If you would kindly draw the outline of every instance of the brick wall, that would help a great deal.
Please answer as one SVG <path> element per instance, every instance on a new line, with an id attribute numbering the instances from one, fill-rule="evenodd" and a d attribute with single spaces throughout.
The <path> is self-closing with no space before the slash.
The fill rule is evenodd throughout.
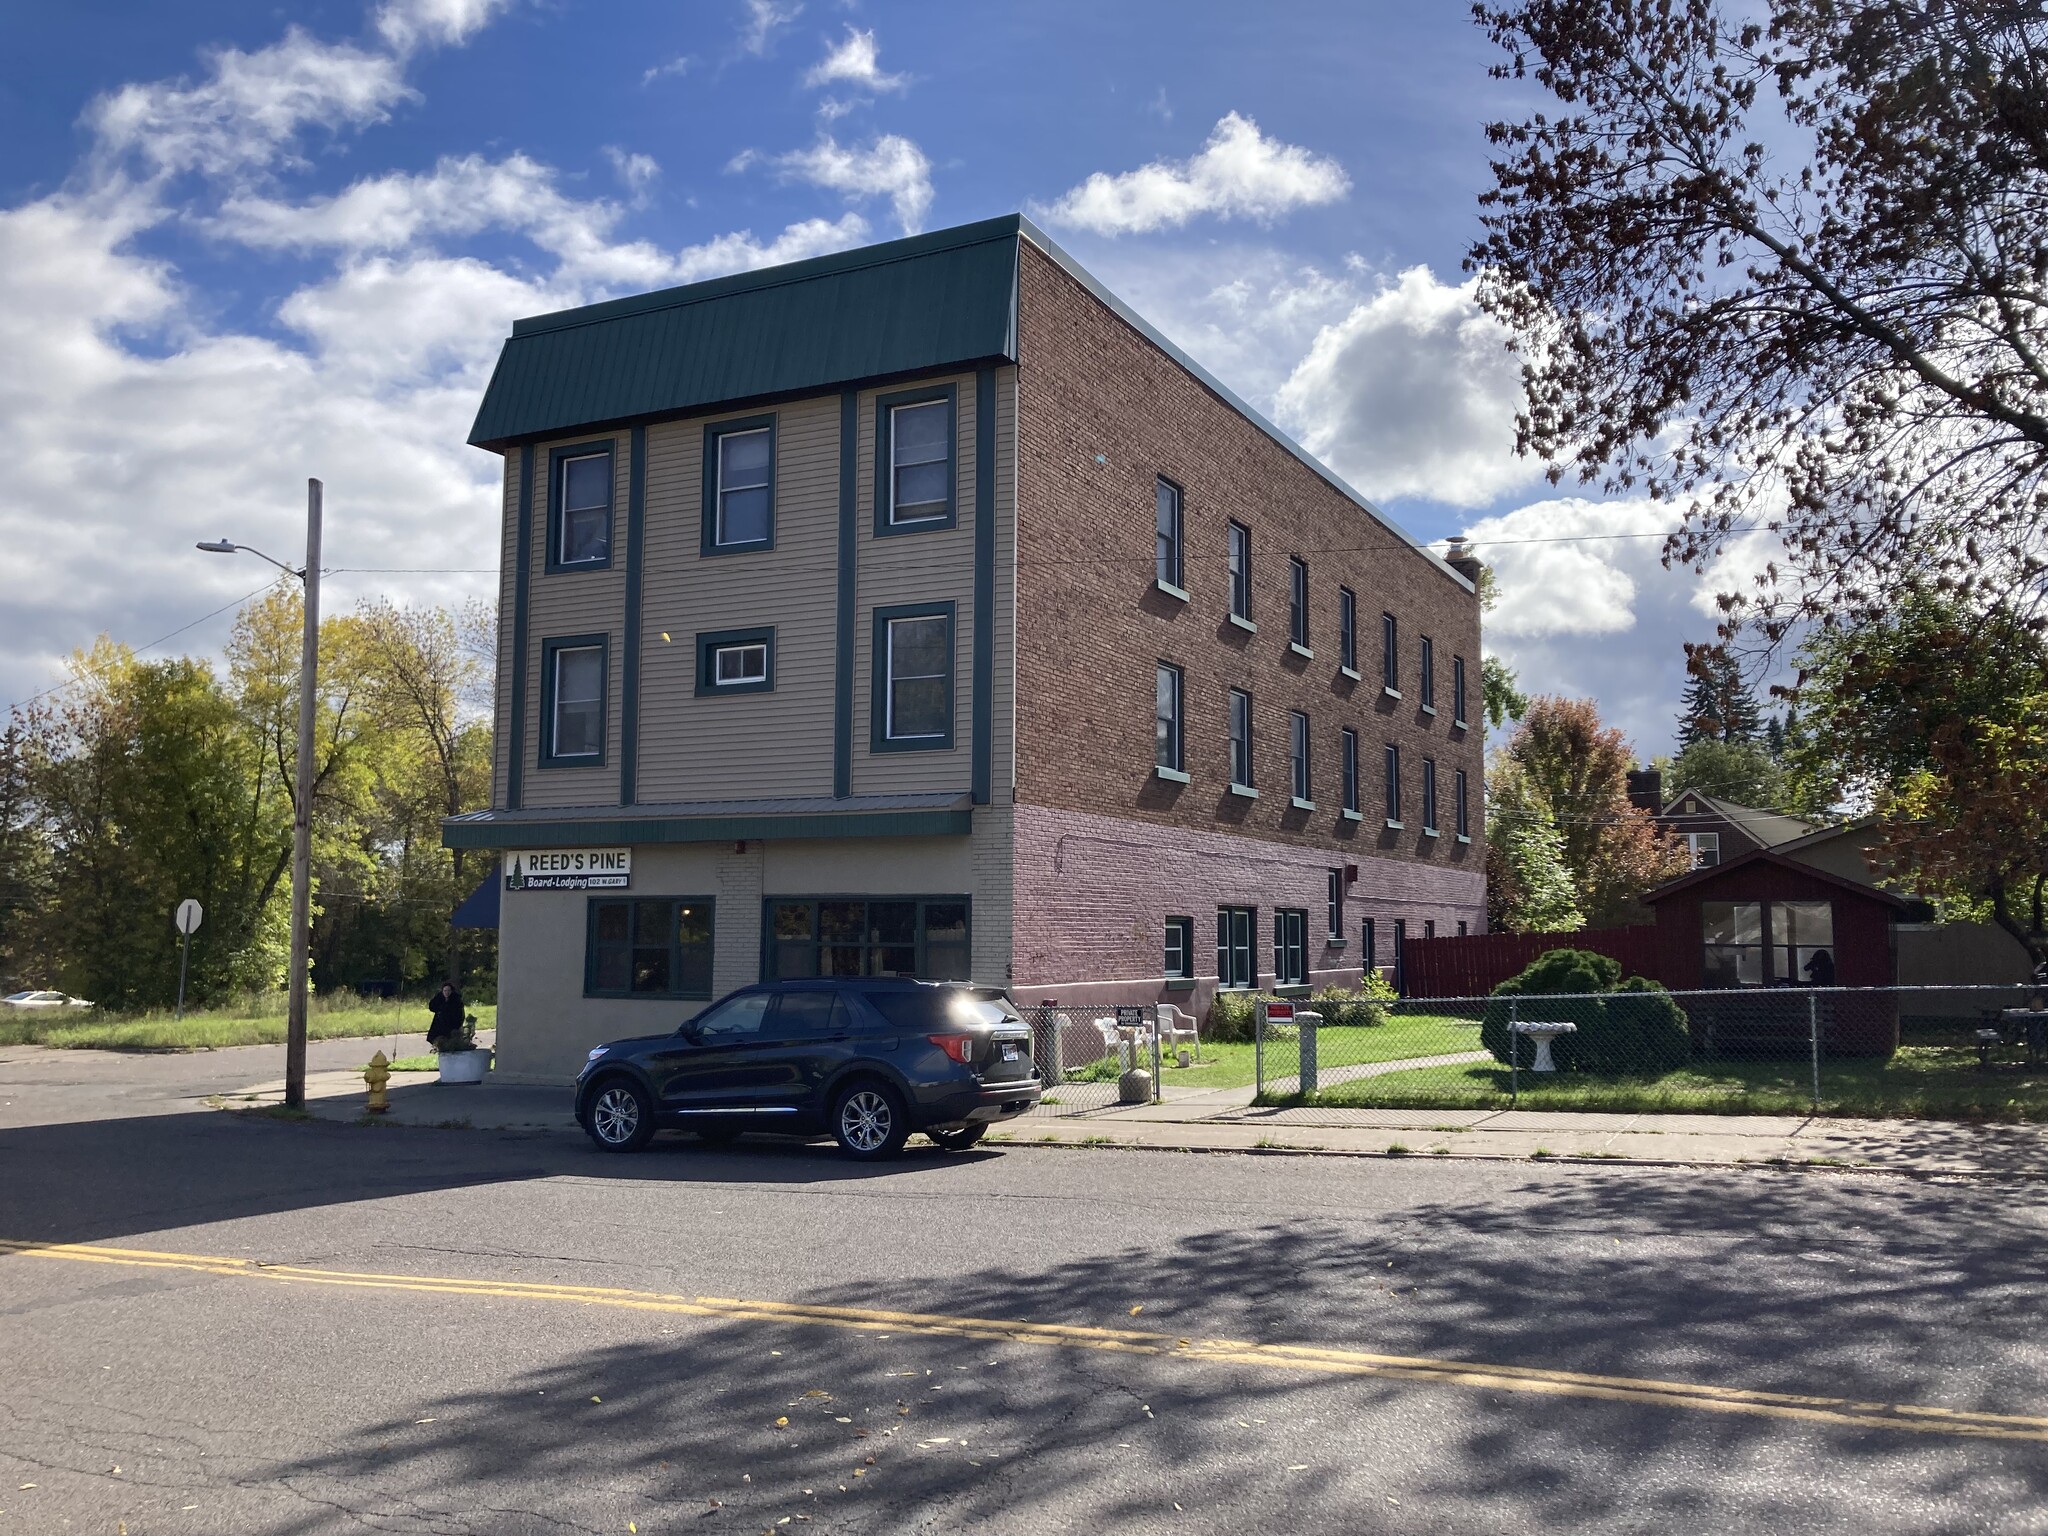
<path id="1" fill-rule="evenodd" d="M 1417 867 L 1404 889 L 1466 892 L 1484 906 L 1478 610 L 1476 596 L 1313 473 L 1026 241 L 1021 243 L 1018 547 L 1018 804 L 1097 813 L 1177 831 L 1235 834 L 1238 840 L 1313 853 L 1312 868 L 1347 862 Z M 1185 786 L 1154 776 L 1153 704 L 1157 661 L 1185 669 Z M 1154 588 L 1154 484 L 1162 475 L 1184 488 L 1186 603 Z M 1252 529 L 1255 635 L 1229 624 L 1225 523 L 1233 518 Z M 1228 688 L 1253 694 L 1256 801 L 1229 794 Z M 1311 720 L 1314 811 L 1289 806 L 1289 711 L 1304 710 Z M 1289 555 L 1309 565 L 1309 660 L 1289 652 Z M 1340 818 L 1339 730 L 1359 731 L 1361 822 Z M 1385 743 L 1402 747 L 1405 830 L 1384 828 L 1382 770 Z M 1359 681 L 1339 674 L 1338 585 L 1357 594 Z M 1380 691 L 1381 613 L 1400 621 L 1402 701 Z M 1424 757 L 1438 762 L 1440 837 L 1422 835 L 1421 782 Z M 1435 638 L 1437 714 L 1420 709 L 1417 639 Z M 1454 770 L 1468 773 L 1471 842 L 1452 836 Z M 1452 726 L 1452 657 L 1466 660 L 1469 730 Z M 1383 911 L 1382 935 L 1403 915 L 1417 934 L 1426 909 Z M 1018 980 L 1032 963 L 1020 936 Z M 1320 918 L 1321 884 L 1308 904 Z M 1484 912 L 1461 913 L 1479 930 Z"/>
<path id="2" fill-rule="evenodd" d="M 1392 966 L 1392 919 L 1405 916 L 1417 938 L 1426 919 L 1451 934 L 1461 919 L 1477 929 L 1484 917 L 1484 876 L 1479 870 L 1440 868 L 1418 860 L 1363 855 L 1344 906 L 1345 946 L 1332 948 L 1327 942 L 1327 869 L 1343 862 L 1342 855 L 1213 829 L 1174 828 L 1105 815 L 1019 804 L 1014 810 L 1016 901 L 1013 937 L 1013 993 L 1022 1000 L 1094 1003 L 1169 1001 L 1201 1016 L 1215 990 L 1216 908 L 1226 905 L 1258 908 L 1253 957 L 1263 986 L 1273 982 L 1273 910 L 1281 907 L 1307 910 L 1310 983 L 1355 985 L 1360 976 L 1362 919 L 1376 919 L 1381 969 Z M 1193 919 L 1194 989 L 1169 989 L 1162 976 L 1164 922 L 1169 914 Z"/>

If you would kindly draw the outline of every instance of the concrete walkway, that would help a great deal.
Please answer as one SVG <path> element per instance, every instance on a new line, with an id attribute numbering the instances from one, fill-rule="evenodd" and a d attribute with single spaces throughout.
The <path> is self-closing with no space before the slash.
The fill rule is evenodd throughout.
<path id="1" fill-rule="evenodd" d="M 1306 1109 L 1256 1107 L 1251 1087 L 1207 1091 L 1183 1090 L 1161 1103 L 1064 1115 L 1042 1110 L 991 1135 L 990 1142 L 1016 1146 L 1049 1145 L 1121 1146 L 1178 1151 L 1621 1161 L 1698 1165 L 1760 1165 L 1852 1169 L 1933 1175 L 1992 1175 L 2048 1179 L 2048 1126 L 1975 1126 L 1955 1122 L 1711 1115 L 1562 1113 L 1537 1111 Z M 430 1074 L 401 1074 L 394 1077 L 384 1124 L 581 1137 L 566 1088 L 440 1085 Z M 363 1123 L 366 1092 L 358 1070 L 309 1073 L 308 1108 L 318 1119 Z M 224 1107 L 250 1109 L 278 1104 L 283 1085 L 273 1080 L 221 1098 Z M 1399 1061 L 1365 1069 L 1408 1070 L 1416 1063 Z"/>

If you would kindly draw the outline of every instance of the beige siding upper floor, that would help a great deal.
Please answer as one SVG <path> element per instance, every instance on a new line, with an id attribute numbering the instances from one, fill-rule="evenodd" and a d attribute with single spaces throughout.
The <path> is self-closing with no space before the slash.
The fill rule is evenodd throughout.
<path id="1" fill-rule="evenodd" d="M 642 614 L 638 800 L 648 802 L 832 793 L 840 401 L 836 395 L 750 411 L 658 424 L 647 429 L 648 472 Z M 701 553 L 708 425 L 761 414 L 775 418 L 772 548 L 707 556 Z M 774 629 L 773 691 L 697 697 L 697 635 L 765 627 Z"/>
<path id="2" fill-rule="evenodd" d="M 629 470 L 628 433 L 582 434 L 535 445 L 528 613 L 527 667 L 522 802 L 530 808 L 618 804 L 623 717 L 620 710 Z M 613 443 L 614 486 L 610 565 L 602 568 L 549 573 L 546 564 L 550 498 L 549 452 L 553 448 L 601 441 L 608 437 Z M 598 767 L 541 766 L 550 723 L 543 717 L 543 659 L 549 639 L 600 633 L 608 638 L 604 762 Z"/>
<path id="3" fill-rule="evenodd" d="M 636 802 L 831 794 L 833 785 L 841 397 L 836 393 L 770 408 L 693 417 L 647 427 Z M 976 380 L 970 372 L 917 383 L 955 386 L 956 526 L 880 537 L 875 533 L 877 398 L 912 386 L 863 391 L 859 397 L 852 747 L 854 794 L 971 788 L 974 619 Z M 630 433 L 612 433 L 616 479 L 612 563 L 602 571 L 547 572 L 549 449 L 594 440 L 581 436 L 535 445 L 527 641 L 523 804 L 532 808 L 619 803 Z M 945 750 L 872 752 L 874 614 L 878 606 L 954 603 L 953 745 Z M 775 418 L 774 541 L 770 549 L 705 556 L 701 548 L 707 425 L 763 415 Z M 606 763 L 597 769 L 543 767 L 542 658 L 550 638 L 598 633 L 609 636 Z M 996 554 L 992 779 L 1000 800 L 1014 784 L 1016 370 L 997 373 Z M 764 628 L 774 629 L 774 690 L 723 696 L 697 695 L 697 637 L 703 633 Z M 496 803 L 505 802 L 519 454 L 507 455 Z"/>

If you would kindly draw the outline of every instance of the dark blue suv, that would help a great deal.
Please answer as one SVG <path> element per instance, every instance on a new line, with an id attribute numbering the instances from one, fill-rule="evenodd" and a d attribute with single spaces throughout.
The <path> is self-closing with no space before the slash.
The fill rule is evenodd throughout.
<path id="1" fill-rule="evenodd" d="M 849 1155 L 867 1160 L 892 1156 L 915 1131 L 952 1151 L 978 1143 L 990 1125 L 1025 1113 L 1041 1098 L 1028 1025 L 1002 991 L 963 984 L 865 978 L 789 981 L 748 987 L 719 1000 L 672 1034 L 625 1039 L 593 1048 L 576 1084 L 576 1116 L 599 1148 L 617 1153 L 643 1149 L 658 1128 L 684 1128 L 710 1141 L 727 1141 L 748 1130 L 803 1134 L 831 1133 Z"/>

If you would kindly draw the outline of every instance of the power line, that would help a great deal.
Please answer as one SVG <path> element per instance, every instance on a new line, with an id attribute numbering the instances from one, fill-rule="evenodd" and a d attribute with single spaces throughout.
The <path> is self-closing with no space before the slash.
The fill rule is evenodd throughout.
<path id="1" fill-rule="evenodd" d="M 230 610 L 241 606 L 254 597 L 285 580 L 281 575 L 238 598 L 211 611 L 141 646 L 130 648 L 130 654 L 141 655 Z M 16 709 L 75 686 L 81 679 L 73 677 L 11 704 L 9 709 Z"/>

